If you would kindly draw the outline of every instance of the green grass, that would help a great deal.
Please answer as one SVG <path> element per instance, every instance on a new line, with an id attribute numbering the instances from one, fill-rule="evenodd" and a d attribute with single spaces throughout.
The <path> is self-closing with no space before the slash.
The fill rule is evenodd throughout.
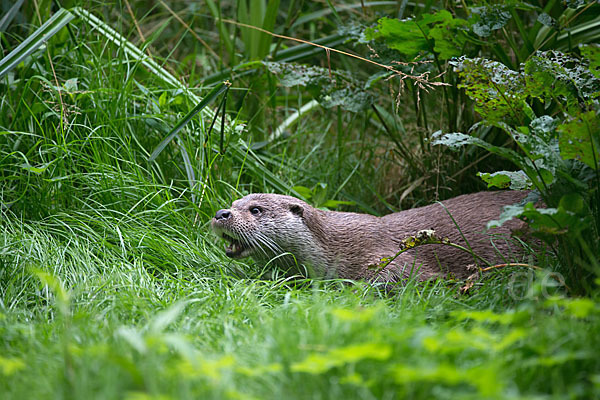
<path id="1" fill-rule="evenodd" d="M 3 398 L 67 397 L 72 398 L 328 398 L 344 396 L 351 398 L 554 398 L 591 398 L 599 394 L 600 365 L 596 350 L 600 344 L 600 307 L 592 299 L 545 298 L 540 278 L 525 292 L 512 292 L 512 274 L 505 272 L 489 277 L 469 296 L 458 296 L 458 285 L 445 282 L 404 286 L 395 293 L 383 293 L 368 285 L 313 281 L 299 283 L 230 277 L 222 268 L 228 264 L 211 245 L 199 250 L 185 233 L 185 225 L 169 228 L 169 248 L 149 244 L 144 252 L 123 251 L 120 246 L 104 244 L 76 232 L 55 238 L 53 222 L 20 224 L 13 220 L 2 228 L 0 246 L 2 257 L 2 290 L 0 382 Z M 151 251 L 169 260 L 170 272 L 158 271 L 147 256 Z M 164 235 L 159 224 L 144 231 L 150 237 Z M 209 254 L 214 260 L 198 258 L 199 252 Z"/>
<path id="2" fill-rule="evenodd" d="M 254 141 L 248 132 L 234 133 L 227 125 L 225 155 L 217 155 L 218 131 L 213 131 L 206 153 L 203 144 L 210 120 L 195 118 L 152 164 L 147 160 L 153 149 L 194 106 L 193 96 L 182 93 L 81 21 L 76 21 L 18 66 L 0 84 L 0 391 L 2 399 L 45 398 L 167 399 L 232 398 L 390 399 L 395 398 L 588 399 L 600 396 L 600 304 L 597 296 L 573 298 L 545 272 L 536 275 L 522 268 L 492 272 L 465 295 L 458 294 L 462 282 L 409 283 L 389 291 L 360 282 L 261 280 L 259 266 L 226 258 L 221 243 L 209 231 L 210 217 L 233 199 L 250 191 L 291 191 L 296 184 L 311 188 L 327 183 L 324 197 L 356 201 L 354 209 L 379 213 L 398 209 L 388 201 L 399 196 L 415 177 L 404 177 L 385 151 L 388 139 L 369 115 L 319 110 L 301 118 L 290 135 L 251 154 L 243 143 Z M 293 109 L 302 93 L 289 90 L 276 106 Z M 194 94 L 201 97 L 211 91 L 193 82 Z M 441 163 L 446 158 L 434 153 L 427 162 Z M 196 182 L 191 188 L 186 166 L 194 171 Z M 265 116 L 274 118 L 277 108 L 268 108 Z M 191 161 L 183 160 L 181 146 L 185 147 Z M 17 26 L 15 37 L 29 32 Z M 53 69 L 63 91 L 57 92 Z M 234 82 L 233 92 L 247 89 Z M 411 195 L 412 206 L 424 201 Z M 65 85 L 68 79 L 77 79 L 76 86 Z M 16 39 L 3 37 L 5 47 Z M 230 118 L 237 116 L 230 101 Z M 553 259 L 542 264 L 551 270 Z M 175 45 L 174 53 L 185 52 Z"/>

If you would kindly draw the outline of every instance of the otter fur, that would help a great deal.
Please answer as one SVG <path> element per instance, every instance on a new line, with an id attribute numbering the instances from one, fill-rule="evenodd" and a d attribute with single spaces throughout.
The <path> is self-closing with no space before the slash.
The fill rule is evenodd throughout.
<path id="1" fill-rule="evenodd" d="M 308 271 L 311 276 L 330 278 L 361 279 L 390 282 L 400 280 L 415 273 L 421 280 L 451 274 L 461 279 L 473 273 L 467 268 L 483 259 L 492 264 L 513 262 L 521 256 L 522 248 L 511 241 L 510 236 L 513 231 L 525 227 L 521 220 L 508 221 L 501 227 L 486 231 L 487 222 L 498 218 L 504 206 L 521 202 L 528 195 L 527 191 L 496 191 L 463 195 L 423 207 L 398 212 L 381 217 L 365 214 L 316 209 L 305 202 L 290 196 L 274 194 L 251 194 L 233 202 L 231 208 L 219 210 L 211 222 L 212 230 L 229 242 L 225 253 L 232 258 L 252 257 L 258 263 L 278 266 L 293 274 Z M 477 256 L 446 244 L 425 244 L 405 251 L 388 264 L 384 260 L 396 255 L 406 239 L 424 230 L 434 230 L 437 237 L 447 238 L 449 242 L 471 249 Z"/>

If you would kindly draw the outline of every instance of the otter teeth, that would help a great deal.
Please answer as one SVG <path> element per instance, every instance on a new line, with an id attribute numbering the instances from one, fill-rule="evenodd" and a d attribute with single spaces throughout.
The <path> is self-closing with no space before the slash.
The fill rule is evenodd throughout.
<path id="1" fill-rule="evenodd" d="M 238 257 L 243 252 L 245 248 L 243 244 L 241 242 L 234 238 L 224 233 L 222 235 L 223 239 L 227 240 L 230 243 L 225 245 L 225 251 L 227 256 L 233 258 Z"/>

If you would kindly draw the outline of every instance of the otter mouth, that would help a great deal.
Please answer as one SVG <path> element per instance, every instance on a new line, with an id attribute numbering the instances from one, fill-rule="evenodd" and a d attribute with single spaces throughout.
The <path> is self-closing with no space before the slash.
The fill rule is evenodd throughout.
<path id="1" fill-rule="evenodd" d="M 228 257 L 233 258 L 239 258 L 244 257 L 243 253 L 249 249 L 246 244 L 235 238 L 227 234 L 228 233 L 221 232 L 221 237 L 229 243 L 225 245 L 225 252 Z"/>

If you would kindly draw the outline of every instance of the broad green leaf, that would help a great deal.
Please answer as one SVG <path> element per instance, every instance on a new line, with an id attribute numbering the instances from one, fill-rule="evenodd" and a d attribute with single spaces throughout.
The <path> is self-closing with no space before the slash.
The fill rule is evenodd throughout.
<path id="1" fill-rule="evenodd" d="M 416 21 L 412 20 L 401 20 L 384 17 L 379 20 L 376 28 L 369 28 L 365 30 L 365 36 L 368 40 L 383 39 L 387 47 L 396 50 L 406 56 L 406 58 L 411 60 L 415 58 L 423 52 L 429 50 L 429 45 L 427 40 Z"/>
<path id="2" fill-rule="evenodd" d="M 536 97 L 545 102 L 549 102 L 555 99 L 560 99 L 566 102 L 567 110 L 580 110 L 579 101 L 590 101 L 600 96 L 600 80 L 591 73 L 588 63 L 556 51 L 548 51 L 546 52 L 538 52 L 529 59 L 523 66 L 527 88 L 529 95 Z"/>
<path id="3" fill-rule="evenodd" d="M 326 108 L 332 108 L 336 106 L 339 106 L 348 111 L 357 113 L 370 107 L 373 101 L 371 94 L 361 89 L 345 88 L 339 90 L 335 90 L 329 93 L 319 96 L 318 100 L 321 105 Z"/>
<path id="4" fill-rule="evenodd" d="M 460 132 L 448 133 L 443 134 L 441 131 L 436 131 L 432 136 L 432 145 L 443 145 L 449 147 L 454 150 L 456 150 L 461 147 L 470 144 L 474 144 L 483 147 L 487 146 L 487 142 L 484 141 L 476 137 L 465 134 Z"/>
<path id="5" fill-rule="evenodd" d="M 561 207 L 555 208 L 543 208 L 537 209 L 531 203 L 524 206 L 520 217 L 525 219 L 528 224 L 533 231 L 546 239 L 550 235 L 571 234 L 575 234 L 585 229 L 590 224 L 587 219 L 577 216 L 576 214 Z"/>
<path id="6" fill-rule="evenodd" d="M 577 117 L 559 126 L 558 130 L 560 133 L 559 139 L 560 155 L 565 159 L 576 159 L 584 163 L 594 169 L 598 169 L 600 161 L 600 117 L 593 111 L 588 111 L 590 112 L 578 114 Z"/>
<path id="7" fill-rule="evenodd" d="M 392 351 L 390 344 L 378 343 L 363 343 L 361 344 L 351 345 L 344 347 L 331 350 L 329 355 L 339 360 L 343 360 L 344 363 L 355 363 L 364 359 L 372 359 L 382 361 L 384 361 L 390 358 Z"/>
<path id="8" fill-rule="evenodd" d="M 502 5 L 491 5 L 484 7 L 471 7 L 473 18 L 472 31 L 481 37 L 486 37 L 491 35 L 493 31 L 503 28 L 507 24 L 511 17 L 511 15 L 506 6 Z"/>
<path id="9" fill-rule="evenodd" d="M 327 355 L 317 354 L 310 354 L 303 360 L 299 362 L 293 363 L 290 368 L 291 372 L 302 372 L 312 374 L 321 374 L 327 371 L 332 368 L 344 364 L 338 360 L 332 358 Z"/>
<path id="10" fill-rule="evenodd" d="M 456 150 L 465 145 L 472 144 L 485 149 L 506 159 L 514 163 L 518 166 L 522 168 L 527 166 L 524 158 L 516 152 L 508 148 L 491 145 L 490 143 L 476 137 L 457 132 L 443 134 L 440 130 L 432 134 L 432 145 L 444 145 Z"/>
<path id="11" fill-rule="evenodd" d="M 439 54 L 439 58 L 443 60 L 447 60 L 453 57 L 461 56 L 463 47 L 466 41 L 466 37 L 463 31 L 468 24 L 465 20 L 452 18 L 450 14 L 450 19 L 445 22 L 447 23 L 438 24 L 429 31 L 429 37 L 434 40 L 434 50 Z M 447 11 L 443 10 L 438 13 L 447 13 Z"/>
<path id="12" fill-rule="evenodd" d="M 352 206 L 350 205 L 355 205 L 356 203 L 352 201 L 331 200 L 326 200 L 326 201 L 322 203 L 322 207 L 329 208 L 327 209 L 332 209 L 337 208 L 343 205 L 347 205 Z"/>
<path id="13" fill-rule="evenodd" d="M 518 204 L 509 205 L 503 207 L 503 211 L 500 215 L 498 220 L 493 220 L 488 222 L 486 228 L 489 229 L 502 226 L 506 222 L 514 218 L 520 218 L 524 210 L 525 206 L 531 204 L 533 207 L 533 204 L 538 202 L 540 198 L 536 192 L 531 192 Z"/>
<path id="14" fill-rule="evenodd" d="M 453 364 L 444 362 L 444 363 L 429 364 L 424 366 L 411 364 L 396 364 L 390 368 L 390 372 L 395 381 L 401 385 L 405 385 L 410 383 L 423 382 L 427 384 L 444 384 L 449 385 L 466 384 L 475 387 L 482 397 L 496 397 L 498 393 L 503 387 L 503 383 L 495 378 L 499 374 L 494 368 L 489 366 L 483 367 L 475 367 L 471 368 L 459 367 Z"/>
<path id="15" fill-rule="evenodd" d="M 263 376 L 265 374 L 272 374 L 279 373 L 284 370 L 282 364 L 278 363 L 270 363 L 272 364 L 260 365 L 253 365 L 252 367 L 238 366 L 235 367 L 235 371 L 243 375 L 254 378 Z"/>
<path id="16" fill-rule="evenodd" d="M 312 196 L 312 190 L 306 187 L 302 186 L 294 186 L 293 189 L 294 190 L 302 197 L 307 200 L 310 200 Z"/>
<path id="17" fill-rule="evenodd" d="M 580 194 L 576 193 L 569 193 L 563 196 L 562 196 L 559 202 L 559 207 L 569 212 L 581 215 L 582 211 L 584 211 L 585 203 L 583 198 Z"/>
<path id="18" fill-rule="evenodd" d="M 406 56 L 410 60 L 414 59 L 423 53 L 433 50 L 439 53 L 439 58 L 444 60 L 460 55 L 463 46 L 466 41 L 466 37 L 463 31 L 467 28 L 468 24 L 466 20 L 455 18 L 446 10 L 441 10 L 433 14 L 424 14 L 417 20 L 408 19 L 404 20 L 392 19 L 385 17 L 380 19 L 376 28 L 366 28 L 365 33 L 366 40 L 381 40 L 389 48 L 396 50 Z"/>
<path id="19" fill-rule="evenodd" d="M 389 344 L 379 343 L 365 343 L 361 344 L 351 345 L 330 350 L 323 354 L 310 354 L 302 361 L 292 364 L 291 369 L 294 372 L 302 372 L 314 374 L 320 374 L 325 372 L 332 368 L 344 365 L 350 363 L 356 363 L 364 359 L 371 359 L 380 361 L 384 361 L 389 359 L 392 353 L 392 349 Z"/>
<path id="20" fill-rule="evenodd" d="M 596 302 L 588 298 L 564 298 L 550 298 L 546 300 L 545 305 L 550 306 L 557 305 L 564 308 L 564 312 L 577 318 L 584 318 L 594 312 L 600 310 Z"/>
<path id="21" fill-rule="evenodd" d="M 280 62 L 262 62 L 272 74 L 276 75 L 282 85 L 286 87 L 301 86 L 306 86 L 310 84 L 316 84 L 329 79 L 328 72 L 325 68 Z"/>
<path id="22" fill-rule="evenodd" d="M 580 45 L 579 48 L 583 57 L 589 61 L 589 67 L 590 71 L 596 78 L 600 78 L 600 45 L 596 44 L 588 44 L 586 45 Z"/>
<path id="23" fill-rule="evenodd" d="M 290 87 L 298 85 L 307 87 L 321 105 L 326 108 L 330 108 L 339 106 L 348 111 L 354 112 L 358 112 L 370 107 L 373 101 L 372 96 L 363 89 L 363 85 L 344 73 L 335 70 L 334 80 L 330 75 L 329 70 L 321 67 L 311 67 L 297 64 L 272 62 L 264 62 L 264 64 L 270 72 L 276 75 L 283 86 Z"/>
<path id="24" fill-rule="evenodd" d="M 463 57 L 449 63 L 454 66 L 462 81 L 457 87 L 464 89 L 467 95 L 474 100 L 476 110 L 489 125 L 499 122 L 522 124 L 528 113 L 526 101 L 528 97 L 525 85 L 525 78 L 521 73 L 512 70 L 499 62 L 480 58 L 471 59 Z"/>
<path id="25" fill-rule="evenodd" d="M 540 164 L 548 168 L 554 168 L 562 162 L 558 149 L 558 140 L 554 137 L 556 132 L 552 131 L 541 134 L 539 127 L 525 127 L 521 126 L 516 129 L 505 123 L 500 122 L 496 125 L 501 128 L 518 144 L 520 148 L 526 155 L 528 159 L 536 162 L 536 165 Z"/>
<path id="26" fill-rule="evenodd" d="M 479 172 L 477 175 L 481 178 L 488 184 L 488 188 L 494 187 L 503 188 L 509 188 L 513 190 L 517 190 L 530 189 L 532 186 L 532 182 L 522 170 L 517 171 L 500 171 L 492 173 L 485 173 Z"/>
<path id="27" fill-rule="evenodd" d="M 457 311 L 453 311 L 449 314 L 458 320 L 471 320 L 479 322 L 496 322 L 503 325 L 509 325 L 517 321 L 527 320 L 528 313 L 524 311 L 516 312 L 513 310 L 501 313 L 497 313 L 491 310 L 459 310 Z"/>
<path id="28" fill-rule="evenodd" d="M 530 126 L 532 133 L 538 136 L 541 136 L 547 140 L 556 137 L 556 128 L 559 124 L 559 120 L 551 117 L 551 116 L 544 115 L 531 121 Z"/>
<path id="29" fill-rule="evenodd" d="M 341 321 L 350 322 L 368 322 L 374 318 L 378 310 L 373 307 L 368 308 L 364 308 L 359 310 L 339 308 L 332 310 L 332 314 Z"/>
<path id="30" fill-rule="evenodd" d="M 167 95 L 168 97 L 167 91 L 164 91 L 159 97 L 159 106 L 162 110 L 167 103 Z"/>

